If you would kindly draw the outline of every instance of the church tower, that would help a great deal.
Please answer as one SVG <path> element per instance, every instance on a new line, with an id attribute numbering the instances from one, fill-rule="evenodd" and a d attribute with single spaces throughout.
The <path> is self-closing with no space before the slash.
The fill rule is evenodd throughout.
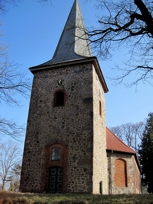
<path id="1" fill-rule="evenodd" d="M 20 190 L 23 192 L 46 192 L 51 193 L 74 192 L 87 192 L 95 194 L 103 193 L 108 195 L 108 180 L 106 148 L 106 127 L 105 104 L 104 94 L 108 89 L 101 71 L 97 58 L 92 55 L 85 29 L 79 5 L 78 0 L 75 0 L 67 20 L 55 52 L 52 59 L 47 62 L 29 69 L 34 74 L 31 96 L 27 126 L 22 168 Z"/>

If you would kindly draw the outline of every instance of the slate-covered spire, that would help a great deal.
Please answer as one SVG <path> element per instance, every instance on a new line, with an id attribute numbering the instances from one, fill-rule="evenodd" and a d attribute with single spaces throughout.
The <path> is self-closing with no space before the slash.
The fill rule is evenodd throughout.
<path id="1" fill-rule="evenodd" d="M 73 4 L 72 8 L 69 15 L 65 26 L 61 36 L 54 54 L 52 59 L 49 61 L 45 63 L 45 65 L 49 65 L 62 62 L 78 59 L 81 59 L 85 58 L 90 57 L 92 56 L 89 43 L 88 41 L 88 37 L 85 33 L 85 29 L 83 20 L 81 12 L 79 5 L 78 0 L 75 0 Z"/>

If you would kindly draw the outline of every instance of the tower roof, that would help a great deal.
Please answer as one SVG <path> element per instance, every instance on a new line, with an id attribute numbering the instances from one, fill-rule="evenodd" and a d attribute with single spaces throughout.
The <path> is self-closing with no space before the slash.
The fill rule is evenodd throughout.
<path id="1" fill-rule="evenodd" d="M 98 62 L 97 58 L 92 56 L 90 46 L 88 41 L 88 37 L 86 33 L 83 19 L 79 5 L 78 0 L 74 0 L 74 2 L 69 15 L 62 33 L 60 38 L 56 49 L 52 59 L 44 63 L 30 68 L 30 72 L 34 73 L 35 71 L 60 67 L 66 65 L 91 62 L 94 64 L 101 83 L 106 94 L 107 91 L 108 93 L 108 88 L 104 78 Z"/>
<path id="2" fill-rule="evenodd" d="M 75 0 L 72 7 L 66 23 L 62 33 L 56 49 L 52 59 L 42 65 L 49 65 L 63 62 L 71 60 L 87 58 L 92 56 L 87 34 L 85 32 L 85 28 L 83 19 L 79 5 L 78 0 Z"/>

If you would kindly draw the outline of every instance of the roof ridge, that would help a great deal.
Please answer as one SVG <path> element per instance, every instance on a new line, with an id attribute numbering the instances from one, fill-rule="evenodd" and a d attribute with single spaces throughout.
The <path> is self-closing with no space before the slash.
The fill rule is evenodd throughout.
<path id="1" fill-rule="evenodd" d="M 133 151 L 133 153 L 135 153 L 136 155 L 136 153 L 132 148 L 127 145 L 118 137 L 107 127 L 105 128 L 109 130 L 107 131 L 110 131 L 116 138 L 117 139 L 121 142 L 122 142 L 122 144 L 129 148 L 129 149 Z"/>

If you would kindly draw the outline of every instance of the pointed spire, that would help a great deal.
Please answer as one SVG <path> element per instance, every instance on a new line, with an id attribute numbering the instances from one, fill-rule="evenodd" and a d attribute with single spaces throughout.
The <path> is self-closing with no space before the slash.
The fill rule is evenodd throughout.
<path id="1" fill-rule="evenodd" d="M 46 65 L 50 65 L 56 63 L 72 60 L 79 59 L 87 58 L 92 56 L 89 43 L 88 40 L 88 38 L 85 32 L 85 28 L 81 12 L 79 5 L 78 0 L 75 0 L 73 4 L 72 8 L 69 15 L 65 26 L 63 31 L 56 49 L 52 59 L 44 64 Z"/>

